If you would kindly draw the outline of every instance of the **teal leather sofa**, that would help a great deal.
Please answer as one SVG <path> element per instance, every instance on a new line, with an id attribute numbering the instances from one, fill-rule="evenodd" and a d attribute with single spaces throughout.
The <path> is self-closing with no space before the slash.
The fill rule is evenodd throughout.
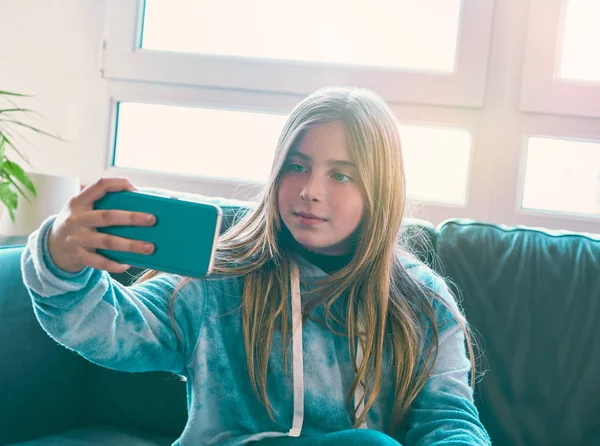
<path id="1" fill-rule="evenodd" d="M 411 239 L 420 257 L 452 281 L 469 321 L 477 331 L 483 356 L 478 358 L 479 369 L 487 371 L 477 386 L 476 403 L 495 446 L 600 445 L 600 236 L 571 233 L 556 233 L 533 228 L 503 226 L 463 220 L 449 220 L 436 227 L 422 221 L 409 221 L 404 227 L 412 233 L 421 233 L 424 237 Z M 170 445 L 183 429 L 186 418 L 185 383 L 166 373 L 119 373 L 95 365 L 60 346 L 45 334 L 35 319 L 30 300 L 22 282 L 20 267 L 21 246 L 0 248 L 0 445 Z M 230 224 L 238 205 L 224 203 L 225 227 Z M 127 273 L 113 276 L 122 283 L 129 283 L 133 277 Z"/>

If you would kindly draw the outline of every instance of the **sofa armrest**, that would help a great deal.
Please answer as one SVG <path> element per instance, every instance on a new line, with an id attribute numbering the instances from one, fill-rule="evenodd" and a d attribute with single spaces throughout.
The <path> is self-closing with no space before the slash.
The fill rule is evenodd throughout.
<path id="1" fill-rule="evenodd" d="M 0 444 L 9 444 L 39 437 L 80 426 L 84 418 L 83 392 L 86 363 L 83 359 L 59 345 L 44 332 L 34 314 L 31 299 L 23 283 L 20 266 L 20 259 L 23 247 L 0 248 L 0 396 Z"/>

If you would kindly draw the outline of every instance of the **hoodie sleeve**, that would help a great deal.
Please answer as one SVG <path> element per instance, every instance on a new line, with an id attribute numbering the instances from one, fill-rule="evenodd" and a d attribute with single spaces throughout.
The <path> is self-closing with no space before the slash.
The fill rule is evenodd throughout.
<path id="1" fill-rule="evenodd" d="M 155 371 L 169 371 L 184 376 L 191 345 L 195 344 L 195 334 L 200 330 L 191 322 L 202 320 L 201 281 L 194 281 L 183 286 L 175 299 L 174 310 L 175 326 L 181 337 L 181 342 L 176 338 L 169 312 L 170 299 L 180 281 L 180 276 L 162 273 L 142 283 L 127 287 L 112 278 L 108 272 L 87 267 L 77 273 L 69 273 L 58 268 L 51 259 L 48 248 L 48 234 L 56 216 L 51 216 L 29 238 L 21 258 L 21 266 L 24 283 L 32 299 L 34 312 L 42 328 L 57 342 L 94 363 L 116 370 L 132 372 Z M 197 298 L 190 299 L 190 294 Z"/>
<path id="2" fill-rule="evenodd" d="M 435 307 L 438 318 L 439 341 L 437 357 L 433 367 L 431 375 L 411 406 L 407 420 L 408 429 L 405 440 L 406 446 L 429 446 L 490 445 L 491 440 L 480 420 L 478 411 L 474 404 L 473 391 L 469 383 L 471 364 L 466 351 L 465 336 L 461 328 L 452 315 L 445 307 Z M 440 295 L 459 316 L 466 325 L 466 320 L 460 311 L 444 280 L 430 271 L 422 272 L 425 283 Z"/>

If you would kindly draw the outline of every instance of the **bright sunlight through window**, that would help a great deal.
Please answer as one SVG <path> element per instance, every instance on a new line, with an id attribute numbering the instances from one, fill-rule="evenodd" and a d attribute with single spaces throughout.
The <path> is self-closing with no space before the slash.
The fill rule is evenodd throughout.
<path id="1" fill-rule="evenodd" d="M 523 208 L 541 210 L 546 210 L 565 213 L 599 215 L 600 211 L 600 142 L 592 142 L 536 137 L 531 137 L 528 141 L 524 190 L 522 204 Z"/>
<path id="2" fill-rule="evenodd" d="M 180 0 L 146 0 L 143 25 L 142 48 L 146 49 L 218 55 L 232 55 L 244 57 L 412 69 L 418 70 L 454 72 L 461 7 L 461 0 L 371 0 L 367 7 L 365 1 L 331 0 L 305 0 L 299 3 L 273 0 L 238 1 Z"/>
<path id="3" fill-rule="evenodd" d="M 277 140 L 286 117 L 282 115 L 243 111 L 186 107 L 125 102 L 119 104 L 117 134 L 114 166 L 173 174 L 180 174 L 255 183 L 265 182 L 269 174 Z M 465 130 L 426 126 L 400 125 L 407 182 L 407 192 L 410 198 L 418 200 L 459 204 L 465 204 L 471 145 L 471 135 Z"/>
<path id="4" fill-rule="evenodd" d="M 471 151 L 471 134 L 465 130 L 449 128 L 441 128 L 429 126 L 400 125 L 400 128 L 407 185 L 407 193 L 410 198 L 421 201 L 448 203 L 459 205 L 466 204 Z"/>
<path id="5" fill-rule="evenodd" d="M 600 0 L 565 0 L 564 31 L 562 46 L 562 56 L 560 66 L 560 78 L 600 82 L 600 44 Z"/>
<path id="6" fill-rule="evenodd" d="M 167 173 L 256 182 L 261 182 L 267 179 L 279 132 L 285 120 L 283 115 L 203 108 L 184 107 L 125 102 L 119 104 L 117 139 L 115 149 L 115 166 Z"/>

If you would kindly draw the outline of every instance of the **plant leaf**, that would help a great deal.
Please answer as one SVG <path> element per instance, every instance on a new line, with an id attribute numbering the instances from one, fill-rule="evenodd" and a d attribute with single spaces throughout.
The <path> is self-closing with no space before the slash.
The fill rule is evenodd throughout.
<path id="1" fill-rule="evenodd" d="M 4 136 L 0 133 L 0 177 L 2 177 L 4 172 L 3 168 L 5 160 L 5 140 Z"/>
<path id="2" fill-rule="evenodd" d="M 61 140 L 60 136 L 52 134 L 42 130 L 30 125 L 23 123 L 19 121 L 8 119 L 0 119 L 0 122 L 4 122 L 24 127 L 29 129 L 37 133 L 38 133 L 51 137 L 55 139 Z"/>
<path id="3" fill-rule="evenodd" d="M 12 139 L 12 135 L 11 135 L 5 130 L 0 129 L 0 134 L 2 134 L 4 139 L 9 146 L 13 148 L 16 153 L 22 158 L 24 159 L 27 164 L 31 165 L 31 163 L 26 155 L 18 149 L 8 137 L 9 135 Z"/>
<path id="4" fill-rule="evenodd" d="M 49 124 L 49 121 L 40 113 L 34 110 L 20 107 L 17 104 L 10 100 L 5 98 L 6 102 L 7 102 L 13 107 L 6 109 L 0 109 L 0 114 L 5 113 L 14 113 L 19 112 L 25 114 L 32 114 L 42 119 Z M 60 134 L 59 136 L 57 132 L 53 132 L 56 133 L 56 138 L 60 139 Z"/>
<path id="5" fill-rule="evenodd" d="M 9 213 L 11 219 L 14 224 L 15 218 L 14 212 L 17 208 L 18 204 L 18 197 L 16 193 L 10 189 L 10 183 L 0 183 L 0 199 L 5 205 Z"/>
<path id="6" fill-rule="evenodd" d="M 26 154 L 26 150 L 30 149 L 41 153 L 34 144 L 33 144 L 15 128 L 3 128 L 0 124 L 0 132 L 3 131 L 6 138 L 9 136 L 11 139 L 10 144 L 17 152 L 21 156 L 25 162 L 27 164 L 35 169 L 35 167 L 28 156 Z M 17 145 L 19 146 L 19 150 L 16 149 Z M 26 144 L 27 148 L 23 149 L 23 148 Z"/>
<path id="7" fill-rule="evenodd" d="M 16 93 L 5 91 L 0 90 L 0 95 L 7 96 L 11 96 L 26 97 L 30 97 L 32 96 L 28 95 Z"/>
<path id="8" fill-rule="evenodd" d="M 0 114 L 5 113 L 12 113 L 16 112 L 31 113 L 36 114 L 40 116 L 42 116 L 41 115 L 33 110 L 29 109 L 21 108 L 11 108 L 7 109 L 0 109 Z"/>
<path id="9" fill-rule="evenodd" d="M 12 175 L 32 193 L 34 197 L 37 196 L 35 187 L 27 175 L 19 165 L 7 159 L 5 162 L 4 170 L 9 174 L 9 179 L 21 193 L 25 198 L 26 196 L 16 184 L 10 177 Z"/>
<path id="10" fill-rule="evenodd" d="M 27 201 L 31 202 L 25 191 L 29 191 L 33 196 L 37 197 L 36 188 L 24 170 L 16 163 L 6 157 L 6 147 L 11 147 L 28 165 L 33 166 L 22 147 L 24 141 L 35 149 L 24 136 L 19 133 L 18 128 L 25 129 L 65 142 L 57 132 L 51 133 L 42 129 L 35 125 L 25 123 L 22 116 L 29 117 L 28 113 L 44 118 L 41 114 L 16 104 L 11 97 L 31 97 L 28 95 L 0 90 L 0 102 L 3 108 L 0 108 L 0 200 L 7 207 L 11 220 L 15 221 L 15 212 L 18 204 L 19 194 L 24 197 Z M 17 116 L 18 112 L 22 114 Z"/>
<path id="11" fill-rule="evenodd" d="M 31 204 L 32 202 L 28 196 L 27 195 L 16 182 L 13 178 L 12 176 L 8 175 L 6 177 L 10 183 L 14 186 L 21 195 L 22 196 Z"/>

